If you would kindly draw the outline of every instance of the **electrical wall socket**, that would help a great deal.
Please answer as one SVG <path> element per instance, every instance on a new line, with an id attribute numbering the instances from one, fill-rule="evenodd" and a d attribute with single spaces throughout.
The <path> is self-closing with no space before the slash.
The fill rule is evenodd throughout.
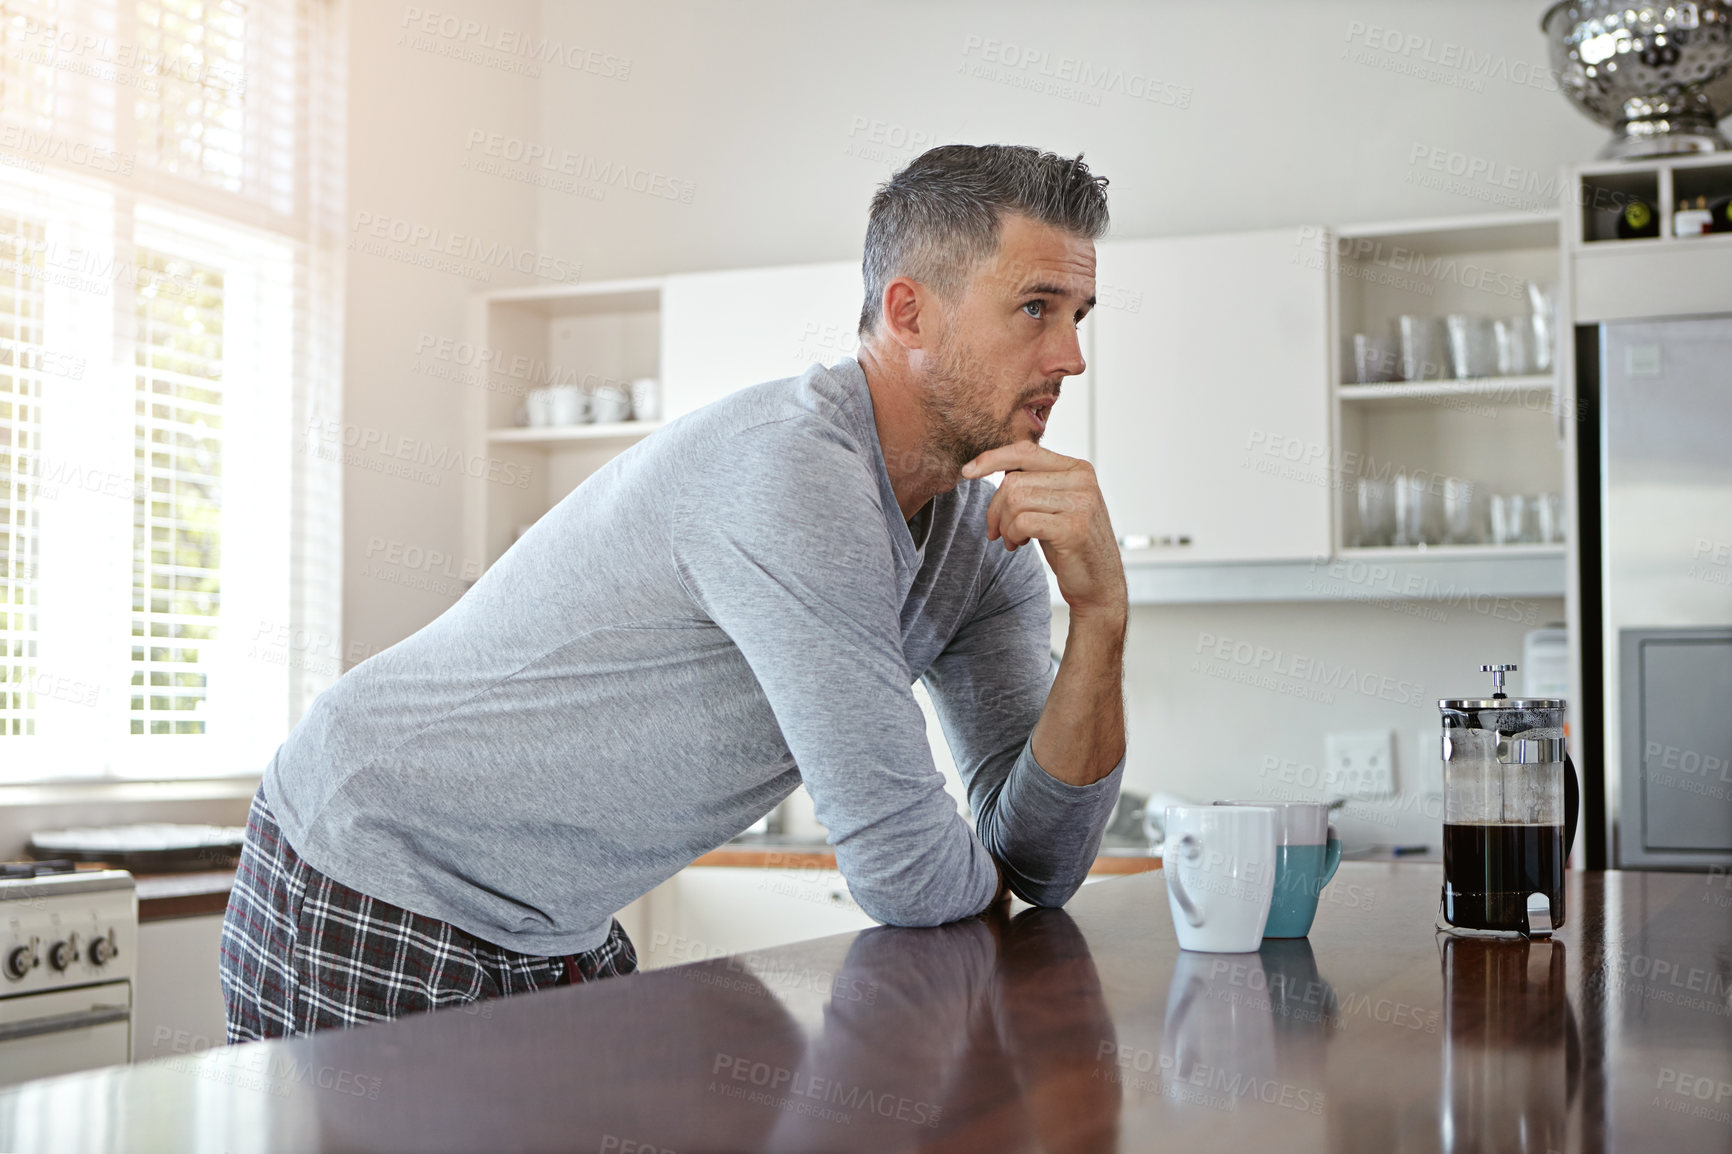
<path id="1" fill-rule="evenodd" d="M 1346 798 L 1371 798 L 1392 796 L 1395 792 L 1392 730 L 1330 733 L 1326 735 L 1325 764 L 1325 781 L 1332 783 L 1334 789 Z"/>

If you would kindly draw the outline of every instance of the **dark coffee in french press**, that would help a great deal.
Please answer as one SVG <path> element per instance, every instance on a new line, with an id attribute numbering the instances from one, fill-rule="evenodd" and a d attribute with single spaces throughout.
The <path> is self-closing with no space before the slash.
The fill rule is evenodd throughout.
<path id="1" fill-rule="evenodd" d="M 1490 698 L 1440 700 L 1444 786 L 1444 881 L 1438 927 L 1457 933 L 1546 937 L 1565 921 L 1565 868 L 1574 822 L 1573 768 L 1568 764 L 1564 731 L 1565 701 L 1553 698 L 1512 698 L 1503 692 L 1503 677 L 1514 665 L 1481 666 L 1493 675 L 1494 691 Z"/>

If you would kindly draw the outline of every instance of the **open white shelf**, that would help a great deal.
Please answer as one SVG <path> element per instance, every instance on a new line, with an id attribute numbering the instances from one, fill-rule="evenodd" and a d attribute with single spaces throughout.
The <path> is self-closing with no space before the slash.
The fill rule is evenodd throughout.
<path id="1" fill-rule="evenodd" d="M 1565 490 L 1558 417 L 1561 378 L 1556 372 L 1515 376 L 1336 385 L 1333 389 L 1334 560 L 1399 572 L 1396 589 L 1463 588 L 1510 596 L 1562 595 L 1565 549 L 1560 545 L 1356 549 L 1347 546 L 1355 535 L 1357 479 L 1398 475 L 1465 478 L 1487 493 L 1551 493 Z M 1394 339 L 1400 317 L 1410 315 L 1440 320 L 1453 314 L 1505 319 L 1524 318 L 1531 307 L 1527 284 L 1545 284 L 1557 296 L 1566 296 L 1561 259 L 1562 211 L 1502 213 L 1415 221 L 1381 222 L 1337 230 L 1333 311 L 1336 327 L 1332 379 L 1347 381 L 1355 332 Z M 1334 595 L 1356 600 L 1365 594 L 1348 581 Z M 1312 597 L 1331 584 L 1309 579 Z"/>
<path id="2" fill-rule="evenodd" d="M 549 445 L 578 441 L 632 440 L 644 438 L 663 426 L 661 421 L 629 421 L 621 422 L 572 425 L 568 426 L 495 428 L 488 431 L 487 440 L 491 443 L 508 443 Z"/>
<path id="3" fill-rule="evenodd" d="M 1565 546 L 1562 542 L 1545 544 L 1475 544 L 1369 547 L 1347 547 L 1339 550 L 1338 556 L 1345 559 L 1393 559 L 1410 561 L 1460 559 L 1497 559 L 1521 557 L 1565 557 Z"/>
<path id="4" fill-rule="evenodd" d="M 1555 378 L 1550 375 L 1534 375 L 1479 378 L 1467 380 L 1439 380 L 1343 385 L 1337 386 L 1337 395 L 1342 401 L 1363 402 L 1414 400 L 1455 397 L 1474 397 L 1498 403 L 1519 403 L 1543 396 L 1549 397 L 1555 389 Z"/>
<path id="5" fill-rule="evenodd" d="M 487 293 L 484 298 L 493 305 L 542 306 L 549 312 L 561 315 L 579 315 L 659 309 L 663 278 L 647 277 L 588 283 L 535 285 L 496 290 Z"/>
<path id="6" fill-rule="evenodd" d="M 1422 550 L 1414 548 L 1346 549 L 1334 557 L 1282 562 L 1183 564 L 1127 564 L 1125 577 L 1131 605 L 1167 605 L 1267 602 L 1353 602 L 1387 606 L 1402 603 L 1442 603 L 1442 608 L 1526 613 L 1528 606 L 1499 605 L 1497 598 L 1535 599 L 1564 597 L 1566 581 L 1566 563 L 1563 545 L 1525 546 L 1435 546 Z M 1048 571 L 1049 592 L 1054 606 L 1062 604 L 1053 575 Z"/>
<path id="7" fill-rule="evenodd" d="M 1388 250 L 1402 249 L 1420 251 L 1432 256 L 1451 256 L 1492 251 L 1557 247 L 1561 212 L 1508 212 L 1416 220 L 1372 223 L 1338 228 L 1335 234 L 1344 242 L 1362 239 L 1381 241 Z M 1338 254 L 1350 260 L 1361 249 L 1343 242 Z"/>
<path id="8" fill-rule="evenodd" d="M 612 458 L 661 428 L 661 421 L 634 421 L 531 427 L 514 426 L 523 396 L 534 388 L 567 385 L 592 392 L 603 387 L 628 390 L 636 379 L 661 376 L 661 311 L 665 278 L 649 277 L 577 284 L 519 286 L 478 294 L 473 312 L 471 345 L 488 353 L 483 366 L 485 388 L 474 390 L 470 408 L 471 449 L 512 467 L 517 484 L 496 483 L 497 469 L 470 479 L 466 513 L 469 554 L 485 568 L 509 548 L 521 526 L 531 524 Z"/>

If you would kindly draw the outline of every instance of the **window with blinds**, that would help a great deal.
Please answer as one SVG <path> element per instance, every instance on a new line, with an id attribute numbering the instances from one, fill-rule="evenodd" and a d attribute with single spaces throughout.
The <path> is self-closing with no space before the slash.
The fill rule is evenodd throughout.
<path id="1" fill-rule="evenodd" d="M 132 734 L 203 734 L 208 672 L 200 650 L 216 640 L 221 592 L 223 305 L 223 278 L 220 270 L 140 247 L 137 301 L 133 543 Z"/>
<path id="2" fill-rule="evenodd" d="M 43 50 L 43 41 L 50 43 L 61 24 L 58 0 L 0 0 L 0 107 L 4 107 L 8 119 L 40 129 L 52 128 L 56 121 L 57 72 L 51 53 Z"/>
<path id="3" fill-rule="evenodd" d="M 140 159 L 165 171 L 208 182 L 234 193 L 244 190 L 247 105 L 244 84 L 248 5 L 231 0 L 193 3 L 186 0 L 141 0 L 136 6 L 139 50 L 156 71 L 151 83 L 141 85 L 134 105 Z"/>
<path id="4" fill-rule="evenodd" d="M 340 615 L 340 462 L 295 452 L 295 431 L 340 412 L 343 55 L 341 9 L 322 0 L 0 0 L 0 572 L 0 783 L 74 777 L 168 778 L 258 773 L 306 705 L 339 672 L 329 652 L 309 652 L 297 639 L 335 636 Z"/>
<path id="5" fill-rule="evenodd" d="M 0 268 L 0 519 L 0 661 L 0 737 L 34 736 L 35 678 L 40 512 L 34 495 L 39 468 L 42 381 L 39 373 L 44 309 L 42 242 L 46 232 L 41 222 L 0 213 L 0 252 L 6 260 Z"/>

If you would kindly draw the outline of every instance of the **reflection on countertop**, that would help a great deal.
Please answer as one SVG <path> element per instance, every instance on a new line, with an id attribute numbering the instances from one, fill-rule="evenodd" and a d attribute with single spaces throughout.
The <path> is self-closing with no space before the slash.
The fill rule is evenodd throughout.
<path id="1" fill-rule="evenodd" d="M 1083 888 L 1065 910 L 1003 911 L 931 929 L 882 927 L 288 1041 L 237 1046 L 31 1083 L 0 1091 L 0 1149 L 343 1151 L 520 1149 L 805 1150 L 1110 1151 L 1281 1149 L 1283 1154 L 1586 1150 L 1724 1154 L 1732 1126 L 1714 1088 L 1732 1083 L 1731 880 L 1722 875 L 1570 871 L 1569 920 L 1551 943 L 1457 941 L 1433 930 L 1441 871 L 1432 865 L 1344 863 L 1325 893 L 1310 938 L 1267 943 L 1256 954 L 1212 955 L 1179 951 L 1159 876 L 1116 878 Z"/>

